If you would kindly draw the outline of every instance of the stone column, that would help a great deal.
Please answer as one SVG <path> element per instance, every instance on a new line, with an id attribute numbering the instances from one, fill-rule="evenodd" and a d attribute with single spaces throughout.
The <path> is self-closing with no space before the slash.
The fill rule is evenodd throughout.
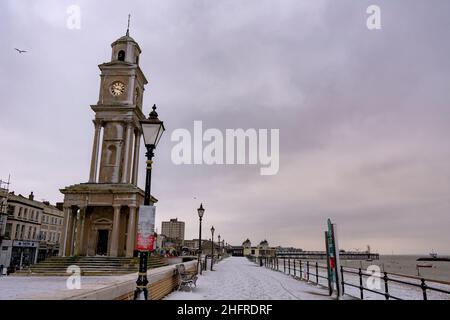
<path id="1" fill-rule="evenodd" d="M 97 175 L 98 159 L 99 147 L 99 143 L 101 128 L 101 122 L 97 120 L 93 120 L 95 128 L 93 147 L 91 161 L 89 183 L 96 183 L 97 181 Z"/>
<path id="2" fill-rule="evenodd" d="M 133 185 L 137 185 L 138 175 L 139 159 L 140 143 L 141 135 L 140 131 L 137 131 L 135 135 L 134 155 L 133 173 L 132 182 Z"/>
<path id="3" fill-rule="evenodd" d="M 122 169 L 122 176 L 121 183 L 125 183 L 129 182 L 129 170 L 128 170 L 130 159 L 130 151 L 132 127 L 132 123 L 130 122 L 126 122 L 125 144 L 124 147 L 124 157 Z"/>
<path id="4" fill-rule="evenodd" d="M 77 256 L 80 250 L 80 238 L 81 220 L 81 209 L 78 209 L 77 212 L 76 216 L 75 231 L 75 238 L 73 242 L 74 242 L 74 248 L 73 252 L 74 256 Z"/>
<path id="5" fill-rule="evenodd" d="M 64 206 L 63 210 L 64 212 L 64 225 L 63 229 L 61 242 L 60 247 L 59 256 L 61 256 L 65 257 L 67 254 L 67 246 L 68 246 L 67 242 L 70 241 L 70 227 L 72 220 L 72 208 L 69 206 Z"/>
<path id="6" fill-rule="evenodd" d="M 129 206 L 129 216 L 127 230 L 126 256 L 128 257 L 132 257 L 133 255 L 136 231 L 135 227 L 136 223 L 136 206 Z"/>
<path id="7" fill-rule="evenodd" d="M 77 223 L 76 232 L 75 249 L 74 254 L 75 256 L 82 255 L 83 253 L 83 245 L 84 223 L 85 219 L 86 209 L 85 207 L 81 207 L 77 215 Z"/>
<path id="8" fill-rule="evenodd" d="M 110 250 L 110 256 L 117 257 L 118 255 L 119 235 L 120 214 L 121 206 L 119 205 L 115 205 L 113 206 L 114 210 L 114 214 L 113 223 L 112 234 Z"/>

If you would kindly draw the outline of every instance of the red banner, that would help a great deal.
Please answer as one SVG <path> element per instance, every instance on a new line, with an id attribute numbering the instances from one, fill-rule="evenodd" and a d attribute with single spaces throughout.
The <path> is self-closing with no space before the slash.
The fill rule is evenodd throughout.
<path id="1" fill-rule="evenodd" d="M 154 249 L 155 236 L 154 235 L 155 211 L 155 206 L 141 206 L 139 209 L 139 215 L 137 235 L 137 244 L 136 249 L 140 251 L 153 251 Z"/>

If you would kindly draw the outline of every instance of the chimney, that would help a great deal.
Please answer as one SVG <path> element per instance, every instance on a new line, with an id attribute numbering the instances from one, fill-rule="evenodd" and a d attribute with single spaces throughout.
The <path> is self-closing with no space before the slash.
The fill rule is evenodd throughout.
<path id="1" fill-rule="evenodd" d="M 63 211 L 63 202 L 57 202 L 56 205 L 57 208 L 61 211 Z"/>
<path id="2" fill-rule="evenodd" d="M 33 201 L 34 199 L 34 195 L 32 190 L 28 198 L 30 198 L 28 199 Z"/>

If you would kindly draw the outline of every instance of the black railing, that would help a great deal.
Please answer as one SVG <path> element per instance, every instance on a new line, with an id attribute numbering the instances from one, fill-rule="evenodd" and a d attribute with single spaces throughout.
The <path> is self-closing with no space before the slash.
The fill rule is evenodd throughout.
<path id="1" fill-rule="evenodd" d="M 358 290 L 360 299 L 368 298 L 366 293 L 371 293 L 382 296 L 386 299 L 401 300 L 406 298 L 392 292 L 391 283 L 399 284 L 409 289 L 415 288 L 421 291 L 422 300 L 428 300 L 430 292 L 436 292 L 445 294 L 450 296 L 450 284 L 446 283 L 440 283 L 448 287 L 445 289 L 434 286 L 429 283 L 439 283 L 435 281 L 404 275 L 390 274 L 386 272 L 382 272 L 381 274 L 368 272 L 360 268 L 359 269 L 341 266 L 339 275 L 343 293 L 348 293 L 350 287 Z M 248 256 L 250 260 L 259 264 L 262 260 L 262 265 L 273 270 L 282 272 L 292 276 L 296 279 L 313 283 L 329 288 L 328 270 L 326 265 L 321 264 L 317 261 L 304 260 L 281 257 L 257 257 Z M 363 285 L 369 277 L 380 281 L 383 285 L 377 290 Z M 280 271 L 280 260 L 282 260 L 283 267 Z M 421 283 L 415 283 L 411 280 L 419 281 Z M 349 280 L 353 276 L 353 283 Z M 324 282 L 319 280 L 327 280 Z"/>

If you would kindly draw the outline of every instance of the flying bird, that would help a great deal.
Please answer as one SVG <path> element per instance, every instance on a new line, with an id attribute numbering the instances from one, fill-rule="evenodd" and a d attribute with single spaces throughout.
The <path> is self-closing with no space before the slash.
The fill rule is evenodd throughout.
<path id="1" fill-rule="evenodd" d="M 28 51 L 24 50 L 21 50 L 17 48 L 14 48 L 18 53 L 23 54 L 21 53 L 25 53 Z"/>

